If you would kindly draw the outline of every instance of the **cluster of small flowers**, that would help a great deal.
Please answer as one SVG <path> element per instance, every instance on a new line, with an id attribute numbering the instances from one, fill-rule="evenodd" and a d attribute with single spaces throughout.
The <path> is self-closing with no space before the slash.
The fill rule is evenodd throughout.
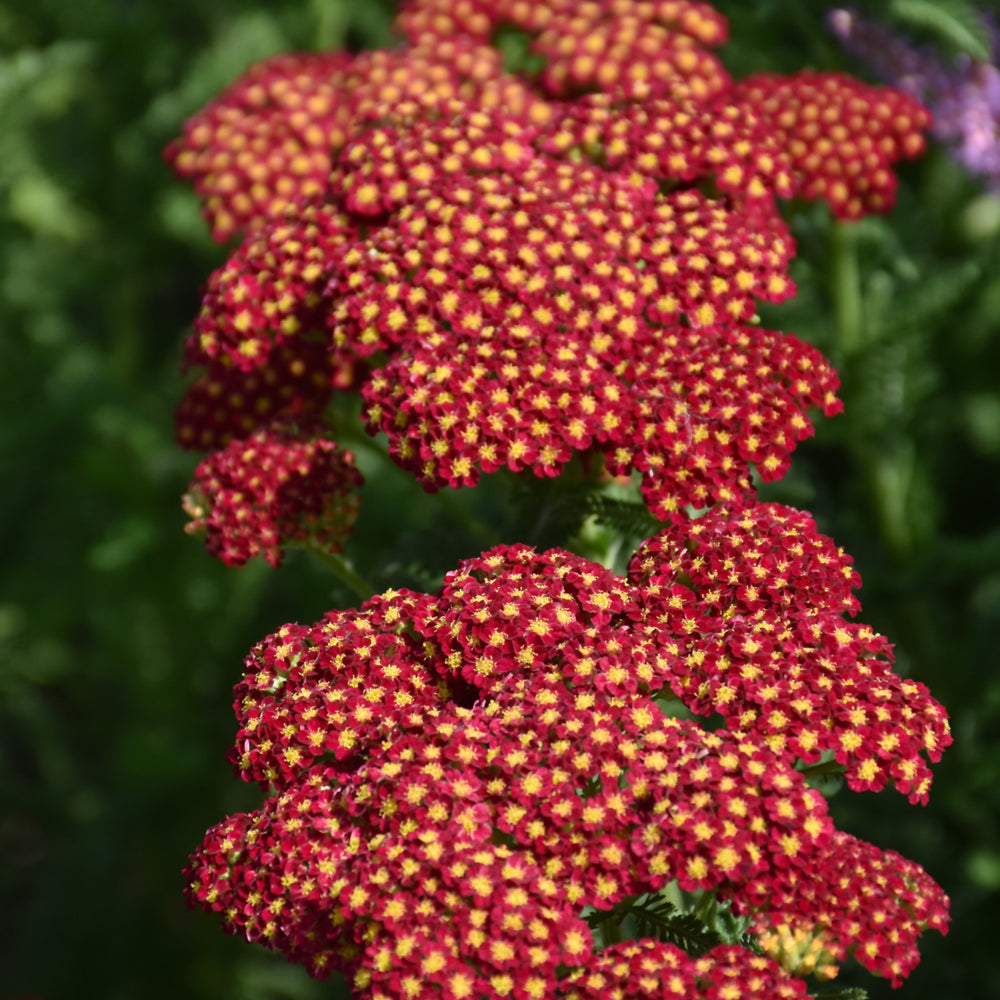
<path id="1" fill-rule="evenodd" d="M 498 51 L 461 36 L 415 43 L 402 50 L 375 50 L 352 56 L 342 52 L 280 55 L 253 66 L 215 101 L 186 123 L 183 135 L 168 147 L 165 155 L 179 175 L 193 181 L 216 239 L 223 242 L 244 229 L 253 229 L 325 194 L 332 155 L 362 123 L 408 100 L 426 101 L 460 99 L 475 107 L 498 107 L 544 121 L 548 114 L 546 104 L 519 79 L 503 72 Z"/>
<path id="2" fill-rule="evenodd" d="M 312 544 L 326 551 L 338 552 L 356 517 L 362 476 L 354 466 L 352 453 L 338 450 L 333 442 L 323 438 L 307 439 L 273 429 L 260 430 L 245 439 L 236 439 L 204 460 L 196 469 L 194 482 L 182 503 L 191 520 L 185 528 L 190 534 L 204 533 L 208 550 L 230 566 L 240 566 L 260 554 L 274 567 L 281 563 L 283 546 L 296 542 Z"/>
<path id="3" fill-rule="evenodd" d="M 795 246 L 776 209 L 775 197 L 822 197 L 844 219 L 889 208 L 894 194 L 893 162 L 920 151 L 927 113 L 911 97 L 830 74 L 765 75 L 733 82 L 710 49 L 726 40 L 726 21 L 708 5 L 681 0 L 523 3 L 516 0 L 414 0 L 403 5 L 397 22 L 408 44 L 391 52 L 280 57 L 257 66 L 190 122 L 168 154 L 177 171 L 194 181 L 217 237 L 247 230 L 244 242 L 211 278 L 187 351 L 187 364 L 207 369 L 180 407 L 179 439 L 193 448 L 267 425 L 286 405 L 256 408 L 252 391 L 243 410 L 205 405 L 206 388 L 283 367 L 275 353 L 325 347 L 333 360 L 315 367 L 361 388 L 368 432 L 386 432 L 393 457 L 429 490 L 466 485 L 501 467 L 554 477 L 576 453 L 594 449 L 614 475 L 640 474 L 644 498 L 657 516 L 739 498 L 751 490 L 751 464 L 765 481 L 782 476 L 799 441 L 813 432 L 808 409 L 837 413 L 837 375 L 821 355 L 794 337 L 754 326 L 757 302 L 781 302 L 795 292 L 787 271 Z M 520 32 L 543 67 L 537 75 L 507 73 L 492 43 L 500 30 Z M 292 387 L 285 403 L 309 410 L 319 405 L 323 387 L 305 392 Z"/>
<path id="4" fill-rule="evenodd" d="M 730 77 L 716 56 L 707 49 L 723 44 L 729 35 L 726 19 L 708 4 L 689 0 L 586 0 L 549 0 L 545 4 L 515 0 L 411 0 L 402 4 L 397 26 L 412 42 L 439 41 L 463 35 L 488 45 L 499 28 L 515 29 L 530 37 L 530 50 L 544 65 L 538 84 L 546 94 L 562 98 L 587 91 L 614 92 L 629 98 L 646 98 L 663 94 L 700 100 L 719 94 L 730 85 Z"/>
<path id="5" fill-rule="evenodd" d="M 611 474 L 639 474 L 646 503 L 669 525 L 637 551 L 625 577 L 564 551 L 504 545 L 459 565 L 436 594 L 391 591 L 308 626 L 286 624 L 251 651 L 237 693 L 233 767 L 269 792 L 261 810 L 230 817 L 209 831 L 187 868 L 190 900 L 220 915 L 228 929 L 282 952 L 318 976 L 345 972 L 360 1000 L 498 997 L 805 997 L 801 974 L 830 977 L 847 955 L 896 984 L 915 966 L 921 932 L 946 929 L 948 899 L 918 866 L 834 830 L 825 802 L 798 768 L 833 761 L 853 790 L 894 788 L 926 802 L 933 763 L 951 740 L 944 711 L 923 686 L 891 671 L 891 646 L 866 626 L 853 623 L 859 579 L 849 558 L 799 510 L 753 501 L 750 464 L 767 480 L 783 475 L 796 444 L 811 433 L 809 408 L 837 413 L 837 374 L 814 348 L 756 324 L 757 303 L 788 299 L 793 245 L 775 198 L 823 198 L 842 220 L 889 209 L 895 194 L 894 162 L 920 151 L 928 115 L 913 97 L 830 74 L 760 75 L 734 82 L 711 49 L 726 41 L 727 23 L 709 4 L 680 0 L 408 0 L 397 19 L 407 44 L 390 52 L 279 57 L 257 66 L 190 122 L 168 156 L 197 189 L 216 237 L 244 240 L 209 281 L 185 360 L 203 371 L 177 410 L 178 437 L 185 446 L 209 450 L 186 504 L 212 550 L 234 565 L 258 553 L 275 564 L 288 541 L 338 547 L 356 510 L 359 473 L 319 430 L 332 392 L 359 389 L 367 430 L 386 433 L 393 457 L 428 489 L 466 485 L 502 467 L 554 477 L 576 453 L 593 451 Z M 668 885 L 707 891 L 748 919 L 766 955 L 722 945 L 697 958 L 655 940 L 595 948 L 591 924 Z M 722 717 L 725 729 L 712 733 L 673 711 Z M 507 71 L 497 50 L 512 38 L 524 50 Z"/>
<path id="6" fill-rule="evenodd" d="M 803 71 L 791 77 L 760 73 L 736 84 L 736 92 L 769 121 L 781 137 L 782 146 L 790 155 L 795 171 L 803 178 L 802 195 L 811 200 L 826 199 L 837 218 L 852 219 L 885 211 L 894 203 L 897 181 L 891 165 L 902 156 L 913 157 L 924 149 L 923 131 L 931 122 L 925 108 L 900 91 L 887 90 L 873 103 L 869 86 L 843 74 Z"/>
<path id="7" fill-rule="evenodd" d="M 845 767 L 846 780 L 853 790 L 880 790 L 890 782 L 914 802 L 926 802 L 932 774 L 921 753 L 936 761 L 951 740 L 946 715 L 922 683 L 901 679 L 890 670 L 891 646 L 867 626 L 844 621 L 843 612 L 853 614 L 859 605 L 850 588 L 861 583 L 848 557 L 817 529 L 807 514 L 780 505 L 761 504 L 732 510 L 721 505 L 687 526 L 680 522 L 644 544 L 632 561 L 629 575 L 645 581 L 663 616 L 672 618 L 677 634 L 691 636 L 689 643 L 679 642 L 671 683 L 673 692 L 699 714 L 722 713 L 730 727 L 746 730 L 781 755 L 815 764 L 826 751 Z"/>
<path id="8" fill-rule="evenodd" d="M 847 51 L 858 58 L 879 77 L 926 104 L 933 114 L 932 135 L 953 149 L 957 160 L 972 173 L 981 177 L 992 191 L 1000 193 L 1000 35 L 993 21 L 984 19 L 991 42 L 991 63 L 963 55 L 950 62 L 932 48 L 915 46 L 888 28 L 847 9 L 837 9 L 829 15 L 829 26 Z"/>
<path id="9" fill-rule="evenodd" d="M 357 366 L 344 363 L 317 341 L 301 338 L 293 343 L 275 348 L 264 365 L 246 372 L 233 365 L 214 366 L 190 385 L 176 412 L 177 440 L 186 448 L 207 451 L 221 450 L 235 439 L 248 437 L 261 427 L 271 424 L 302 423 L 311 427 L 318 427 L 323 412 L 334 390 L 348 391 L 357 380 Z"/>
<path id="10" fill-rule="evenodd" d="M 809 997 L 803 980 L 785 976 L 775 969 L 773 961 L 739 947 L 719 945 L 695 960 L 673 945 L 646 939 L 612 945 L 592 957 L 585 967 L 574 972 L 568 977 L 564 995 L 567 1000 L 647 1000 L 727 1000 L 738 997 L 742 1000 L 789 1000 Z"/>
<path id="11" fill-rule="evenodd" d="M 899 948 L 900 941 L 914 941 L 926 927 L 947 933 L 947 914 L 941 891 L 921 867 L 892 851 L 884 851 L 840 831 L 834 831 L 818 865 L 824 879 L 821 889 L 798 878 L 795 872 L 784 868 L 767 877 L 752 880 L 730 895 L 736 912 L 753 913 L 752 926 L 764 951 L 775 958 L 785 970 L 798 974 L 812 974 L 821 979 L 832 978 L 848 952 L 848 942 L 858 962 L 872 970 L 874 961 L 880 963 L 879 971 L 897 984 L 915 968 L 920 958 L 915 948 Z"/>
<path id="12" fill-rule="evenodd" d="M 566 551 L 500 546 L 448 573 L 439 595 L 389 591 L 355 611 L 332 612 L 311 627 L 287 625 L 252 650 L 235 701 L 240 728 L 231 758 L 243 776 L 273 790 L 261 811 L 229 818 L 209 832 L 188 868 L 190 899 L 222 916 L 227 929 L 278 949 L 319 976 L 337 969 L 352 977 L 358 997 L 554 997 L 556 988 L 583 997 L 614 984 L 626 996 L 649 995 L 646 982 L 668 983 L 669 996 L 805 996 L 792 974 L 817 969 L 828 977 L 850 950 L 865 967 L 898 983 L 917 962 L 916 942 L 924 928 L 947 929 L 947 898 L 919 867 L 833 830 L 823 796 L 809 788 L 784 748 L 730 717 L 731 733 L 711 733 L 662 711 L 671 689 L 697 711 L 687 664 L 753 609 L 788 616 L 776 624 L 790 646 L 810 614 L 796 587 L 853 612 L 856 577 L 844 556 L 797 511 L 760 505 L 697 521 L 686 542 L 673 527 L 643 548 L 626 579 Z M 595 953 L 583 908 L 605 913 L 624 900 L 661 890 L 674 879 L 685 890 L 712 889 L 750 919 L 771 959 L 724 947 L 695 960 L 649 941 Z M 914 735 L 945 724 L 942 710 L 927 694 L 913 693 L 906 713 L 890 713 L 876 725 L 885 761 L 916 754 Z M 818 702 L 810 719 L 824 747 L 848 731 L 850 711 Z M 794 715 L 804 691 L 772 682 L 768 704 Z M 882 700 L 859 687 L 857 703 L 876 713 Z M 858 646 L 853 655 L 859 671 L 874 659 Z M 882 667 L 880 682 L 891 691 L 902 683 Z M 768 582 L 752 586 L 764 566 Z"/>

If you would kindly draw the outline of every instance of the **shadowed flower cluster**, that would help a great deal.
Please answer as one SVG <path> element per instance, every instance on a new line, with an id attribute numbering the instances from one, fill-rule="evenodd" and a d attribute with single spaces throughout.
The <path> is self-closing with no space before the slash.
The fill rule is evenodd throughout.
<path id="1" fill-rule="evenodd" d="M 261 430 L 244 439 L 235 439 L 202 462 L 197 468 L 193 485 L 184 498 L 184 508 L 191 518 L 185 529 L 190 533 L 205 533 L 208 550 L 230 566 L 240 566 L 260 554 L 273 566 L 280 564 L 283 546 L 295 542 L 312 545 L 329 552 L 338 552 L 357 515 L 357 490 L 363 481 L 349 452 L 338 451 L 334 443 L 324 438 L 309 440 L 272 430 Z"/>
<path id="2" fill-rule="evenodd" d="M 565 551 L 502 546 L 459 565 L 436 595 L 392 591 L 309 626 L 287 625 L 252 650 L 235 701 L 240 728 L 231 758 L 245 779 L 258 781 L 272 793 L 259 812 L 231 817 L 210 832 L 188 868 L 191 900 L 221 915 L 228 929 L 276 948 L 320 976 L 337 969 L 352 977 L 359 997 L 588 996 L 612 983 L 628 990 L 657 976 L 682 998 L 716 995 L 706 984 L 747 980 L 739 996 L 805 996 L 793 973 L 832 975 L 849 952 L 867 968 L 898 983 L 917 962 L 916 942 L 924 928 L 946 929 L 947 898 L 918 866 L 833 829 L 824 800 L 793 764 L 834 747 L 852 785 L 867 787 L 865 761 L 874 758 L 905 792 L 911 773 L 949 742 L 943 709 L 923 690 L 909 691 L 904 712 L 896 710 L 903 683 L 878 656 L 879 640 L 866 628 L 867 643 L 842 643 L 834 633 L 858 604 L 849 591 L 858 580 L 843 555 L 796 510 L 756 504 L 672 528 L 643 547 L 625 579 Z M 606 916 L 627 900 L 658 893 L 675 881 L 682 890 L 712 890 L 748 921 L 769 958 L 721 946 L 696 959 L 653 941 L 595 952 L 588 912 Z M 724 647 L 733 651 L 732 674 L 746 681 L 724 731 L 713 733 L 673 715 L 671 704 L 705 712 L 706 686 L 693 674 Z M 741 653 L 753 622 L 803 668 L 778 671 Z M 779 738 L 754 705 L 766 705 L 766 717 L 806 718 L 816 737 L 803 748 Z"/>
<path id="3" fill-rule="evenodd" d="M 920 151 L 928 115 L 912 97 L 831 74 L 731 78 L 711 49 L 726 40 L 726 21 L 707 4 L 684 2 L 417 2 L 403 4 L 397 23 L 408 43 L 392 52 L 281 56 L 255 67 L 191 121 L 168 155 L 178 172 L 194 181 L 216 237 L 244 230 L 246 239 L 210 279 L 186 354 L 187 365 L 204 369 L 178 413 L 178 437 L 188 447 L 217 447 L 287 415 L 316 417 L 333 385 L 362 390 L 365 428 L 388 435 L 390 454 L 428 490 L 469 485 L 499 468 L 555 477 L 577 453 L 592 453 L 615 475 L 637 474 L 650 510 L 663 519 L 686 507 L 734 501 L 750 491 L 754 467 L 765 481 L 783 476 L 797 443 L 813 432 L 809 410 L 837 413 L 837 375 L 821 355 L 792 336 L 756 325 L 757 303 L 783 301 L 795 293 L 788 271 L 795 245 L 777 210 L 776 198 L 822 198 L 843 219 L 890 208 L 895 193 L 894 161 Z M 518 50 L 502 62 L 504 38 Z M 309 376 L 288 376 L 301 359 Z"/>

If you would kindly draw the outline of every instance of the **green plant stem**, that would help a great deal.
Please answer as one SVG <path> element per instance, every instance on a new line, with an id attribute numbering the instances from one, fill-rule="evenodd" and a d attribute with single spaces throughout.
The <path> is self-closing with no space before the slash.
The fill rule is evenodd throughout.
<path id="1" fill-rule="evenodd" d="M 603 913 L 594 913 L 587 917 L 588 925 L 598 933 L 602 948 L 614 943 L 619 943 L 624 939 L 622 933 L 622 923 L 631 911 L 634 904 L 639 897 L 633 896 L 625 899 L 616 904 L 611 910 Z"/>
<path id="2" fill-rule="evenodd" d="M 499 538 L 493 529 L 458 502 L 451 494 L 450 489 L 446 488 L 433 493 L 434 498 L 445 507 L 466 526 L 470 533 L 478 538 L 490 547 L 494 546 L 499 543 Z"/>
<path id="3" fill-rule="evenodd" d="M 331 570 L 338 579 L 363 600 L 367 600 L 377 592 L 369 583 L 351 568 L 343 557 L 328 552 L 314 545 L 308 545 L 304 548 Z"/>
<path id="4" fill-rule="evenodd" d="M 838 344 L 845 360 L 858 353 L 863 346 L 864 328 L 861 288 L 857 256 L 857 227 L 854 223 L 834 220 L 831 231 L 831 279 Z"/>
<path id="5" fill-rule="evenodd" d="M 816 1000 L 868 1000 L 868 994 L 865 989 L 857 987 L 847 987 L 847 988 L 811 993 L 808 995 Z"/>
<path id="6" fill-rule="evenodd" d="M 865 471 L 877 514 L 880 531 L 889 548 L 897 558 L 906 559 L 911 553 L 913 542 L 907 508 L 907 498 L 910 492 L 915 462 L 915 456 L 912 442 L 901 442 L 892 452 L 874 453 L 866 447 L 860 450 L 860 457 Z"/>
<path id="7" fill-rule="evenodd" d="M 311 11 L 315 26 L 314 38 L 317 49 L 329 49 L 341 47 L 343 43 L 347 20 L 343 7 L 339 4 L 331 4 L 323 0 L 312 0 Z"/>
<path id="8" fill-rule="evenodd" d="M 609 945 L 622 942 L 623 938 L 621 928 L 621 920 L 614 917 L 603 922 L 599 925 L 599 929 L 601 940 L 602 947 L 608 947 Z"/>
<path id="9" fill-rule="evenodd" d="M 852 443 L 852 451 L 862 467 L 872 496 L 881 532 L 891 551 L 899 558 L 904 559 L 911 553 L 912 540 L 906 506 L 913 469 L 913 457 L 905 448 L 898 448 L 888 455 L 875 452 L 866 438 L 857 436 Z M 848 362 L 862 351 L 865 345 L 864 313 L 857 253 L 857 224 L 834 220 L 831 231 L 831 276 L 838 345 L 843 359 Z"/>

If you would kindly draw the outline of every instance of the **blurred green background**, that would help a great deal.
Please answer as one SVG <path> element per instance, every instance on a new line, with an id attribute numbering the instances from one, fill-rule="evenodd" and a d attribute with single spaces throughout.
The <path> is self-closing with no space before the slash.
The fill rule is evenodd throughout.
<path id="1" fill-rule="evenodd" d="M 185 910 L 180 870 L 208 824 L 257 802 L 256 790 L 236 782 L 224 758 L 233 730 L 231 688 L 252 643 L 288 620 L 312 621 L 332 605 L 352 603 L 317 566 L 293 555 L 277 573 L 260 564 L 229 571 L 183 534 L 179 499 L 197 459 L 172 444 L 172 410 L 181 393 L 180 346 L 207 275 L 225 256 L 206 236 L 193 195 L 165 169 L 159 153 L 184 120 L 252 61 L 286 49 L 383 44 L 391 13 L 383 0 L 197 0 L 0 3 L 0 458 L 0 552 L 0 999 L 307 998 L 340 994 L 265 952 L 224 935 L 208 916 Z M 1000 972 L 991 959 L 1000 876 L 1000 533 L 996 512 L 1000 467 L 1000 207 L 938 149 L 906 168 L 895 214 L 835 232 L 824 209 L 790 209 L 801 255 L 794 268 L 801 295 L 764 319 L 815 343 L 841 365 L 847 410 L 798 451 L 789 477 L 766 494 L 805 507 L 853 554 L 864 579 L 862 617 L 896 641 L 901 671 L 925 682 L 952 713 L 956 742 L 939 767 L 929 807 L 911 807 L 897 794 L 835 796 L 832 807 L 841 826 L 922 862 L 953 896 L 953 932 L 926 939 L 923 962 L 899 997 L 1000 997 Z M 440 570 L 488 542 L 488 532 L 423 496 L 404 476 L 364 458 L 370 482 L 351 556 L 380 585 L 421 581 L 420 565 Z M 823 30 L 821 6 L 803 2 L 719 3 L 734 25 L 725 58 L 733 70 L 851 67 Z M 500 478 L 477 498 L 456 500 L 516 539 L 519 526 L 504 508 L 518 489 Z M 838 306 L 851 284 L 850 261 L 856 260 L 863 326 L 852 344 Z M 869 984 L 873 996 L 888 996 L 888 987 L 845 969 L 843 983 Z"/>

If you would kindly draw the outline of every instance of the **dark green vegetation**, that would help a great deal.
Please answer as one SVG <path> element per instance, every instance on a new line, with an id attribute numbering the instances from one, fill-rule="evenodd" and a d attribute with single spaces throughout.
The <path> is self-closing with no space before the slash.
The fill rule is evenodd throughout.
<path id="1" fill-rule="evenodd" d="M 229 571 L 183 534 L 179 499 L 197 459 L 172 445 L 172 409 L 181 392 L 180 345 L 206 276 L 225 254 L 206 238 L 192 193 L 169 176 L 159 152 L 184 120 L 251 61 L 285 49 L 384 42 L 388 5 L 365 0 L 68 3 L 0 4 L 0 401 L 2 580 L 0 587 L 0 890 L 0 997 L 301 999 L 337 994 L 284 962 L 222 934 L 208 917 L 185 910 L 179 869 L 209 823 L 256 802 L 256 791 L 234 780 L 223 758 L 233 731 L 230 690 L 250 645 L 287 620 L 312 621 L 330 606 L 354 603 L 317 565 L 294 555 L 275 573 L 262 564 Z M 1000 994 L 991 929 L 1000 875 L 1000 696 L 995 637 L 1000 627 L 1000 531 L 995 513 L 1000 474 L 1000 208 L 940 151 L 904 168 L 898 207 L 890 217 L 835 231 L 825 209 L 791 210 L 799 246 L 799 298 L 763 318 L 818 345 L 841 367 L 846 414 L 826 422 L 796 455 L 790 475 L 766 494 L 806 508 L 854 557 L 864 579 L 862 618 L 896 641 L 901 671 L 926 683 L 951 711 L 956 741 L 938 768 L 928 808 L 909 807 L 898 794 L 835 796 L 838 825 L 921 862 L 953 895 L 953 932 L 925 939 L 924 961 L 899 996 L 984 998 Z M 473 492 L 431 499 L 362 444 L 353 442 L 369 481 L 349 556 L 375 585 L 434 585 L 433 574 L 497 540 L 545 543 L 566 506 L 552 487 L 540 513 L 511 478 L 499 477 Z M 734 70 L 849 67 L 823 29 L 816 4 L 719 3 L 734 21 L 726 59 Z M 845 971 L 844 980 L 888 997 L 888 987 Z"/>

